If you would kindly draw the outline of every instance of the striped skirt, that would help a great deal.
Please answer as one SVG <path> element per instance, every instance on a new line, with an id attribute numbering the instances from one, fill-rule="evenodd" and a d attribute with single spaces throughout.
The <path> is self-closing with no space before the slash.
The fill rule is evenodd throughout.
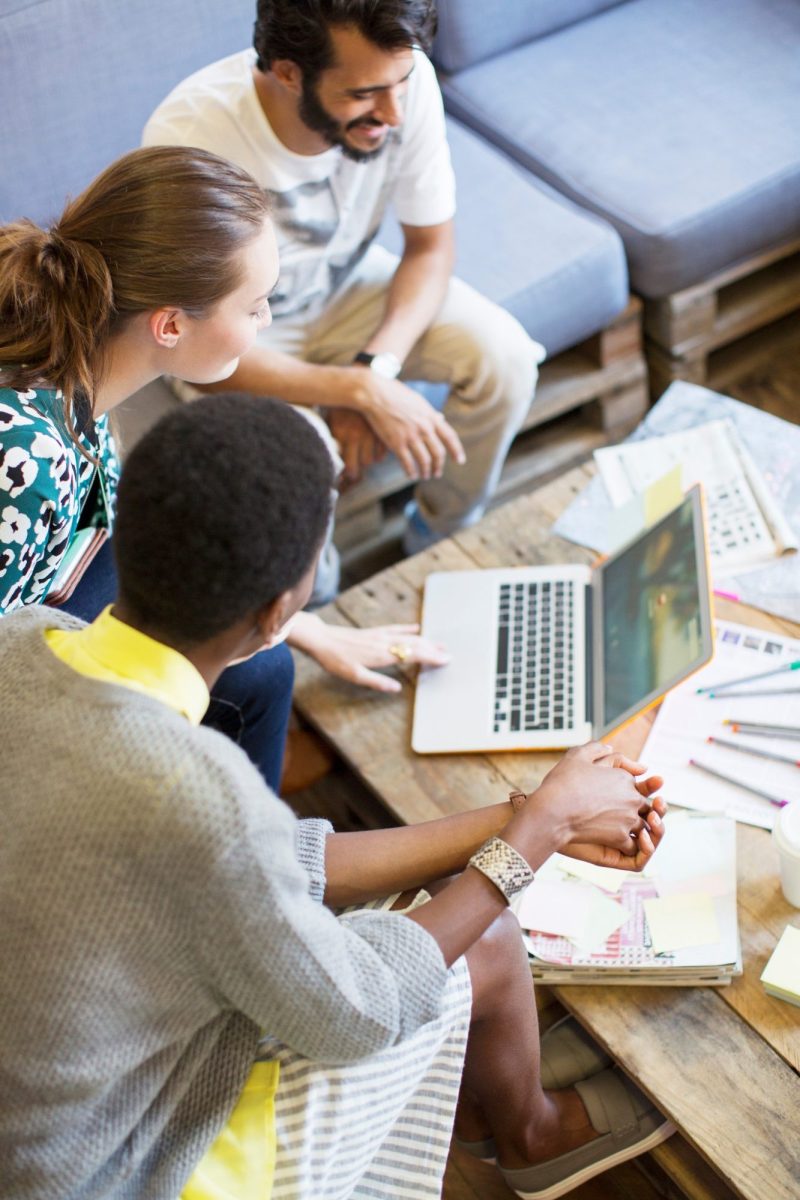
<path id="1" fill-rule="evenodd" d="M 279 1044 L 265 1045 L 263 1056 L 280 1060 L 280 1079 L 275 1102 L 277 1160 L 271 1200 L 437 1200 L 441 1195 L 471 1015 L 471 985 L 466 960 L 460 959 L 449 972 L 440 1017 L 417 1030 L 408 1040 L 367 1058 L 343 1065 L 305 1059 Z"/>

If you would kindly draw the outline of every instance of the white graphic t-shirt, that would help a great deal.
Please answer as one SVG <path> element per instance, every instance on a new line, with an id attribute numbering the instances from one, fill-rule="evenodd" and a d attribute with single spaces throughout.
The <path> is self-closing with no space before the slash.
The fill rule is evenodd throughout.
<path id="1" fill-rule="evenodd" d="M 259 103 L 252 76 L 256 53 L 249 49 L 219 61 L 187 78 L 168 95 L 146 124 L 143 145 L 193 145 L 225 157 L 249 171 L 272 197 L 280 260 L 280 281 L 269 302 L 275 318 L 305 311 L 312 318 L 345 281 L 372 241 L 390 204 L 401 224 L 426 226 L 450 220 L 455 210 L 455 186 L 446 137 L 441 95 L 431 62 L 420 50 L 414 50 L 414 65 L 405 99 L 405 120 L 401 127 L 390 131 L 383 152 L 365 163 L 349 160 L 337 146 L 316 156 L 292 153 L 275 135 Z"/>

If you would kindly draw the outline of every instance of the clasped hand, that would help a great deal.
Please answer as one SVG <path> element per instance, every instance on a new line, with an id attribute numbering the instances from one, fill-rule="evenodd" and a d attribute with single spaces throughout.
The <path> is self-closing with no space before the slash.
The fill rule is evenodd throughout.
<path id="1" fill-rule="evenodd" d="M 332 431 L 340 442 L 347 478 L 352 479 L 381 455 L 378 447 L 384 447 L 395 454 L 407 476 L 412 479 L 441 477 L 448 454 L 458 463 L 465 462 L 465 455 L 460 439 L 444 415 L 438 412 L 424 397 L 401 381 L 381 378 L 371 371 L 361 367 L 345 368 L 352 376 L 355 400 L 348 405 L 349 412 L 355 410 L 367 423 L 374 439 L 370 441 L 362 425 L 336 415 L 329 416 Z"/>
<path id="2" fill-rule="evenodd" d="M 528 800 L 538 808 L 541 804 L 558 806 L 567 818 L 570 831 L 568 841 L 560 848 L 563 854 L 601 866 L 640 871 L 652 857 L 664 834 L 663 817 L 666 811 L 665 801 L 657 794 L 663 785 L 663 779 L 657 775 L 647 775 L 647 768 L 603 743 L 594 741 L 568 751 Z"/>

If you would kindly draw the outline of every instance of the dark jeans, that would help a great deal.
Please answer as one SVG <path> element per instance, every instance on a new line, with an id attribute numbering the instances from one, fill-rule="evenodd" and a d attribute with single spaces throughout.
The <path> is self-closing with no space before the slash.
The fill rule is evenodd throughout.
<path id="1" fill-rule="evenodd" d="M 220 676 L 211 692 L 211 703 L 202 724 L 222 732 L 240 745 L 262 774 L 269 786 L 278 793 L 291 703 L 294 669 L 291 651 L 282 643 L 273 649 L 262 651 L 247 661 L 228 668 Z M 117 580 L 110 542 L 102 546 L 69 600 L 62 605 L 61 609 L 89 622 L 116 598 Z"/>

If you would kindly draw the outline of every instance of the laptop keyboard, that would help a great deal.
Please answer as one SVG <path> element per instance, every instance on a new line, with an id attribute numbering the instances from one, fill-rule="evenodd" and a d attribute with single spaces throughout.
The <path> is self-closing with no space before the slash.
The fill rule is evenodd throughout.
<path id="1" fill-rule="evenodd" d="M 499 611 L 493 728 L 495 733 L 567 729 L 574 724 L 574 584 L 569 581 L 505 583 L 499 586 Z"/>

